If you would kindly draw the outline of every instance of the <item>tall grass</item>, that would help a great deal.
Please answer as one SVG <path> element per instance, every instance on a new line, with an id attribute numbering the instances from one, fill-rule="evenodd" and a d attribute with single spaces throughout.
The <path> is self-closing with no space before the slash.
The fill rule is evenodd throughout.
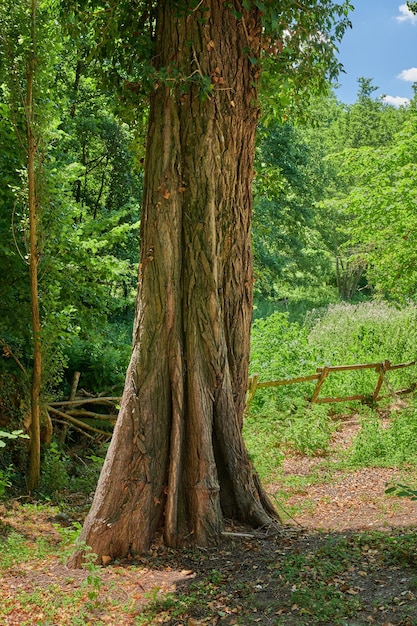
<path id="1" fill-rule="evenodd" d="M 308 335 L 308 342 L 314 360 L 322 365 L 337 365 L 380 362 L 387 359 L 395 364 L 415 360 L 417 352 L 417 307 L 413 304 L 400 309 L 383 302 L 370 302 L 356 305 L 343 304 L 331 305 L 322 317 L 315 320 Z M 326 380 L 323 392 L 332 395 L 369 394 L 373 391 L 377 378 L 374 370 L 361 370 L 334 374 Z M 415 367 L 390 372 L 387 377 L 394 387 L 408 386 L 416 377 Z"/>

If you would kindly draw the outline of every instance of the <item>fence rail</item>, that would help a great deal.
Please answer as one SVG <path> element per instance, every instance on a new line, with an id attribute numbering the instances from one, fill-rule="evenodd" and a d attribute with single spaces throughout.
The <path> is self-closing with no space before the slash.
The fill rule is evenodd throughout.
<path id="1" fill-rule="evenodd" d="M 368 400 L 377 401 L 380 397 L 381 388 L 385 384 L 392 396 L 396 397 L 402 394 L 410 393 L 415 390 L 417 383 L 414 383 L 408 388 L 395 391 L 385 374 L 390 371 L 408 367 L 415 365 L 416 361 L 407 362 L 393 365 L 389 360 L 385 360 L 377 363 L 331 366 L 326 366 L 317 368 L 316 373 L 311 375 L 274 381 L 259 381 L 259 374 L 255 374 L 250 377 L 248 381 L 248 393 L 245 413 L 247 413 L 257 389 L 295 384 L 304 382 L 317 381 L 313 392 L 309 400 L 311 403 L 331 403 L 353 401 L 357 400 L 364 402 Z M 374 369 L 378 376 L 374 389 L 372 394 L 359 394 L 350 396 L 336 397 L 319 397 L 321 389 L 327 377 L 334 372 L 359 370 Z"/>

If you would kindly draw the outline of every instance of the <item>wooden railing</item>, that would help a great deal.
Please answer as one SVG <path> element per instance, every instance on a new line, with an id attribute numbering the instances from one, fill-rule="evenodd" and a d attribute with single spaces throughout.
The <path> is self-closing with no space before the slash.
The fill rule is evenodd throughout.
<path id="1" fill-rule="evenodd" d="M 387 378 L 386 373 L 390 371 L 408 367 L 415 365 L 417 361 L 392 365 L 389 359 L 378 363 L 348 365 L 336 366 L 326 366 L 317 368 L 316 373 L 311 375 L 275 381 L 267 381 L 263 382 L 259 381 L 259 374 L 255 374 L 250 377 L 248 381 L 248 393 L 245 413 L 247 413 L 257 389 L 263 388 L 280 386 L 312 381 L 317 381 L 313 392 L 311 396 L 308 400 L 313 403 L 328 403 L 354 401 L 357 400 L 362 402 L 371 401 L 376 402 L 380 397 L 381 388 L 385 384 L 392 396 L 396 397 L 402 394 L 410 393 L 415 390 L 417 383 L 413 383 L 410 387 L 405 389 L 395 390 Z M 377 373 L 378 377 L 372 394 L 358 394 L 349 396 L 337 397 L 319 397 L 322 386 L 326 379 L 331 373 L 345 371 L 363 370 L 365 369 L 373 369 Z"/>

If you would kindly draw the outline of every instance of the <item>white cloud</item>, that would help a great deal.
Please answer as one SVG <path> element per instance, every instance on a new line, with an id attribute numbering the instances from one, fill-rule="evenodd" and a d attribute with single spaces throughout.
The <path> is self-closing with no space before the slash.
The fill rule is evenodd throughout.
<path id="1" fill-rule="evenodd" d="M 413 67 L 402 71 L 397 77 L 405 81 L 410 82 L 417 82 L 417 68 Z"/>
<path id="2" fill-rule="evenodd" d="M 408 105 L 410 101 L 408 98 L 396 96 L 397 97 L 387 95 L 382 97 L 382 101 L 397 108 L 399 107 Z"/>
<path id="3" fill-rule="evenodd" d="M 412 25 L 417 23 L 417 15 L 416 15 L 410 11 L 410 10 L 407 6 L 407 4 L 401 4 L 399 7 L 400 15 L 396 16 L 396 19 L 398 22 L 411 21 Z"/>

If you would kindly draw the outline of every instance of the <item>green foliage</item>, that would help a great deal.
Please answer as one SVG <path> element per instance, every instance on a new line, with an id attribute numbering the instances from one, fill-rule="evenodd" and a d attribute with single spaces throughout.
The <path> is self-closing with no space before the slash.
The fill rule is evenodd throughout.
<path id="1" fill-rule="evenodd" d="M 341 298 L 347 301 L 369 295 L 371 288 L 376 286 L 374 274 L 382 258 L 380 247 L 374 248 L 374 229 L 369 229 L 369 223 L 380 224 L 374 198 L 368 198 L 373 207 L 374 219 L 362 212 L 362 195 L 369 192 L 360 187 L 354 202 L 355 189 L 360 177 L 376 178 L 375 172 L 367 172 L 368 164 L 359 156 L 361 152 L 374 159 L 376 168 L 380 166 L 381 150 L 387 150 L 396 145 L 400 132 L 404 130 L 410 114 L 405 108 L 397 109 L 372 98 L 374 87 L 371 79 L 359 78 L 358 100 L 349 107 L 338 102 L 333 94 L 312 100 L 305 110 L 304 123 L 277 125 L 276 121 L 267 120 L 260 128 L 256 164 L 253 234 L 255 261 L 255 305 L 260 311 L 277 304 L 285 296 L 291 299 L 296 288 L 337 288 Z M 395 239 L 400 243 L 407 234 L 404 229 Z M 391 257 L 391 244 L 385 246 L 384 254 Z M 404 254 L 399 262 L 408 268 Z M 404 187 L 412 188 L 412 180 L 408 182 Z M 376 182 L 374 190 L 380 189 L 380 182 Z M 391 230 L 386 230 L 385 237 L 391 236 Z M 403 214 L 399 223 L 406 221 Z M 378 202 L 386 203 L 383 197 Z"/>
<path id="2" fill-rule="evenodd" d="M 13 473 L 13 467 L 11 464 L 8 468 L 4 469 L 0 469 L 0 499 L 1 499 L 5 496 L 7 489 L 8 489 L 12 486 L 11 477 Z"/>
<path id="3" fill-rule="evenodd" d="M 28 435 L 26 434 L 21 430 L 15 430 L 11 432 L 4 431 L 0 430 L 0 448 L 1 448 L 6 446 L 4 439 L 11 439 L 11 440 L 20 438 L 29 439 Z"/>
<path id="4" fill-rule="evenodd" d="M 320 209 L 324 214 L 328 211 L 337 216 L 338 248 L 338 254 L 354 264 L 364 267 L 369 284 L 383 296 L 402 301 L 414 296 L 416 280 L 415 272 L 413 215 L 415 210 L 412 190 L 415 185 L 416 139 L 416 111 L 414 102 L 406 109 L 397 110 L 372 100 L 368 97 L 362 97 L 350 114 L 350 121 L 356 116 L 357 138 L 352 127 L 348 127 L 341 135 L 344 139 L 344 146 L 352 146 L 348 149 L 340 148 L 340 152 L 328 155 L 337 178 L 338 185 L 329 189 L 328 197 L 320 203 Z M 371 112 L 375 122 L 366 124 L 365 111 Z M 370 135 L 364 136 L 364 128 L 369 128 Z"/>
<path id="5" fill-rule="evenodd" d="M 252 332 L 250 374 L 259 373 L 260 381 L 289 379 L 315 373 L 316 367 L 380 362 L 388 359 L 394 364 L 412 361 L 416 358 L 417 330 L 417 307 L 412 304 L 399 309 L 380 300 L 354 305 L 343 303 L 331 305 L 326 309 L 313 311 L 305 318 L 305 324 L 291 323 L 287 313 L 275 313 L 265 319 L 254 321 Z M 291 408 L 294 403 L 302 404 L 304 396 L 311 395 L 315 381 L 257 391 L 253 404 L 253 411 L 265 413 L 275 410 L 284 411 Z M 351 372 L 330 374 L 322 390 L 327 394 L 338 396 L 372 392 L 378 378 L 373 369 Z M 406 386 L 416 378 L 413 367 L 387 373 L 387 377 L 393 385 Z"/>
<path id="6" fill-rule="evenodd" d="M 358 98 L 354 104 L 347 106 L 337 102 L 334 96 L 314 100 L 308 109 L 310 124 L 302 129 L 304 139 L 317 160 L 321 164 L 324 187 L 321 197 L 316 199 L 314 206 L 314 227 L 316 235 L 315 245 L 333 259 L 333 269 L 325 278 L 338 288 L 340 297 L 348 301 L 360 294 L 369 294 L 370 286 L 367 281 L 367 264 L 366 249 L 348 236 L 354 216 L 350 194 L 356 183 L 352 172 L 348 173 L 350 167 L 345 148 L 350 147 L 353 155 L 362 150 L 377 154 L 379 150 L 386 149 L 395 143 L 397 134 L 402 128 L 409 114 L 405 108 L 397 109 L 373 98 L 372 94 L 375 89 L 370 79 L 360 78 Z M 372 239 L 374 230 L 368 226 L 374 222 L 361 215 L 360 223 Z"/>
<path id="7" fill-rule="evenodd" d="M 312 0 L 299 5 L 289 0 L 269 3 L 253 3 L 262 7 L 265 42 L 271 42 L 269 46 L 265 45 L 265 53 L 263 59 L 262 89 L 263 105 L 266 120 L 273 118 L 302 117 L 312 95 L 328 91 L 329 82 L 333 82 L 342 69 L 336 55 L 338 44 L 341 40 L 345 31 L 350 25 L 349 14 L 353 7 L 349 1 L 338 3 L 328 0 L 320 2 Z"/>
<path id="8" fill-rule="evenodd" d="M 388 494 L 394 495 L 397 497 L 406 497 L 413 501 L 417 500 L 417 490 L 413 488 L 409 485 L 399 483 L 386 488 L 385 493 Z"/>
<path id="9" fill-rule="evenodd" d="M 100 568 L 97 563 L 99 557 L 92 550 L 90 546 L 78 542 L 78 547 L 83 550 L 83 569 L 88 573 L 82 584 L 82 585 L 87 591 L 87 596 L 91 602 L 98 603 L 103 582 L 100 573 Z"/>
<path id="10" fill-rule="evenodd" d="M 44 451 L 42 461 L 42 470 L 41 479 L 39 487 L 39 491 L 45 498 L 58 500 L 59 496 L 59 492 L 68 488 L 70 484 L 70 477 L 69 473 L 70 465 L 70 459 L 54 440 Z"/>
<path id="11" fill-rule="evenodd" d="M 307 331 L 297 323 L 290 323 L 287 313 L 275 313 L 265 319 L 259 319 L 254 322 L 252 330 L 250 370 L 250 374 L 258 373 L 261 380 L 277 380 L 295 377 L 306 371 L 309 373 L 312 366 L 310 351 L 308 347 L 308 338 Z M 285 387 L 285 391 L 269 390 L 264 390 L 255 395 L 253 403 L 254 411 L 268 414 L 274 406 L 280 405 L 281 410 L 290 409 L 294 399 L 302 396 L 305 386 L 296 388 L 292 386 Z"/>
<path id="12" fill-rule="evenodd" d="M 94 491 L 104 462 L 104 458 L 107 450 L 107 446 L 101 446 L 99 450 L 96 451 L 96 454 L 84 454 L 82 459 L 78 456 L 72 459 L 71 474 L 71 481 L 70 485 L 72 491 L 88 494 Z M 102 454 L 102 456 L 97 455 Z"/>
<path id="13" fill-rule="evenodd" d="M 414 405 L 393 416 L 388 426 L 384 426 L 376 415 L 371 416 L 362 421 L 362 427 L 355 441 L 349 454 L 349 462 L 355 466 L 375 467 L 382 466 L 386 467 L 399 466 L 406 464 L 417 464 L 417 453 L 415 443 L 417 435 L 417 409 Z"/>
<path id="14" fill-rule="evenodd" d="M 83 333 L 78 337 L 73 339 L 72 343 L 68 350 L 68 370 L 67 375 L 68 383 L 71 383 L 73 372 L 78 371 L 82 373 L 80 381 L 84 388 L 119 393 L 123 390 L 125 375 L 131 354 L 132 334 L 131 322 L 123 324 L 118 323 L 103 325 L 101 329 L 93 330 L 87 336 Z"/>
<path id="15" fill-rule="evenodd" d="M 266 415 L 258 414 L 254 415 L 250 414 L 244 421 L 243 435 L 252 460 L 261 480 L 265 482 L 273 481 L 276 477 L 284 457 L 283 446 L 283 422 L 274 414 L 265 414 Z"/>
<path id="16" fill-rule="evenodd" d="M 337 122 L 337 140 L 331 152 L 340 152 L 348 148 L 356 148 L 367 147 L 378 148 L 391 145 L 395 137 L 395 133 L 400 130 L 405 118 L 405 109 L 396 109 L 392 106 L 385 104 L 381 99 L 375 100 L 371 94 L 378 89 L 373 84 L 372 79 L 362 77 L 358 79 L 359 87 L 356 102 L 344 108 Z"/>
<path id="17" fill-rule="evenodd" d="M 48 501 L 59 504 L 67 491 L 89 494 L 94 490 L 103 464 L 107 446 L 102 446 L 93 454 L 89 454 L 88 448 L 81 453 L 75 454 L 55 441 L 44 447 L 42 458 L 42 473 L 38 493 Z"/>
<path id="18" fill-rule="evenodd" d="M 253 417 L 246 420 L 245 427 L 245 436 L 251 453 L 262 476 L 266 475 L 279 465 L 282 455 L 279 449 L 283 447 L 290 447 L 305 454 L 312 455 L 326 452 L 333 428 L 325 409 L 315 405 L 306 410 L 305 396 L 311 395 L 312 390 L 311 383 L 298 384 L 258 390 L 252 402 L 250 413 Z M 281 380 L 308 374 L 314 372 L 315 366 L 308 344 L 308 336 L 306 328 L 296 323 L 290 323 L 286 313 L 276 313 L 265 319 L 254 321 L 252 333 L 250 372 L 260 374 L 260 381 Z"/>
<path id="19" fill-rule="evenodd" d="M 304 402 L 301 406 L 289 413 L 281 426 L 282 432 L 282 441 L 288 447 L 306 456 L 313 456 L 326 454 L 328 450 L 332 434 L 336 430 L 337 424 L 330 419 L 327 407 L 311 405 L 306 408 Z"/>
<path id="20" fill-rule="evenodd" d="M 255 167 L 257 172 L 254 189 L 254 213 L 252 234 L 255 264 L 255 306 L 266 300 L 278 300 L 288 289 L 288 285 L 301 284 L 320 285 L 330 271 L 329 259 L 317 244 L 317 234 L 314 228 L 312 206 L 315 200 L 322 195 L 323 179 L 320 162 L 307 144 L 303 141 L 298 129 L 288 124 L 274 125 L 259 128 Z"/>
<path id="21" fill-rule="evenodd" d="M 308 456 L 321 456 L 327 453 L 332 435 L 338 425 L 330 419 L 326 408 L 315 405 L 306 406 L 305 402 L 301 400 L 298 407 L 295 399 L 292 409 L 280 413 L 275 407 L 258 413 L 256 408 L 251 411 L 251 415 L 246 418 L 244 426 L 244 437 L 255 466 L 262 480 L 269 482 L 275 480 L 286 451 L 290 450 Z M 259 395 L 264 392 L 259 390 Z"/>
<path id="22" fill-rule="evenodd" d="M 74 351 L 73 344 L 78 338 L 90 337 L 89 351 L 95 356 L 105 351 L 111 331 L 107 327 L 107 323 L 132 317 L 137 277 L 139 200 L 141 185 L 133 150 L 139 139 L 137 130 L 131 130 L 117 118 L 114 94 L 99 92 L 91 59 L 84 58 L 85 46 L 61 31 L 55 3 L 47 1 L 39 7 L 37 26 L 39 60 L 37 67 L 35 98 L 37 109 L 37 131 L 39 136 L 38 161 L 40 215 L 39 232 L 41 253 L 39 267 L 39 295 L 42 320 L 43 380 L 43 398 L 47 399 L 56 394 Z M 0 192 L 0 289 L 5 296 L 0 303 L 0 336 L 16 358 L 1 359 L 0 367 L 6 377 L 20 375 L 25 368 L 30 380 L 32 359 L 32 339 L 30 329 L 30 305 L 27 260 L 27 238 L 26 180 L 24 174 L 25 157 L 20 140 L 24 112 L 18 105 L 25 87 L 24 59 L 27 52 L 27 9 L 24 2 L 6 3 L 0 9 L 1 36 L 0 54 L 8 71 L 2 77 L 0 93 L 0 140 L 4 149 L 0 158 L 4 185 Z M 102 356 L 108 372 L 115 363 L 113 378 L 120 385 L 121 372 L 127 365 L 126 349 L 121 358 L 114 350 Z M 109 376 L 102 382 L 98 371 L 92 382 L 97 390 L 108 383 Z M 91 26 L 83 42 L 93 45 Z M 70 364 L 76 370 L 80 364 Z M 97 344 L 90 340 L 94 334 Z"/>
<path id="23" fill-rule="evenodd" d="M 24 538 L 21 534 L 14 531 L 11 531 L 4 542 L 2 542 L 2 550 L 0 554 L 0 569 L 5 569 L 27 560 L 32 557 L 30 555 L 31 551 Z"/>
<path id="24" fill-rule="evenodd" d="M 6 492 L 12 485 L 12 478 L 14 474 L 14 469 L 12 465 L 5 467 L 2 462 L 2 466 L 0 466 L 0 499 L 5 496 Z M 7 431 L 0 430 L 0 449 L 6 447 L 6 440 L 29 439 L 29 436 L 20 429 L 9 432 Z"/>

